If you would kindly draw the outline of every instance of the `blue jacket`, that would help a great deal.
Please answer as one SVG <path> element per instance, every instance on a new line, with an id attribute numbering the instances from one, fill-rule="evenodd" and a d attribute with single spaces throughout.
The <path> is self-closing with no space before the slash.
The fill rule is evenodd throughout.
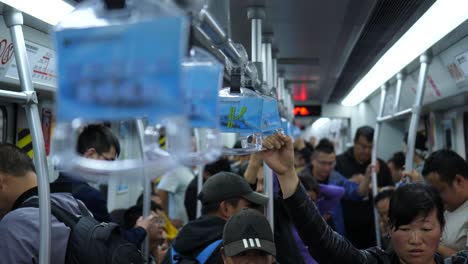
<path id="1" fill-rule="evenodd" d="M 72 186 L 72 194 L 74 198 L 82 201 L 93 215 L 95 219 L 101 222 L 113 222 L 109 213 L 106 200 L 101 192 L 91 186 L 86 182 L 78 179 L 67 176 L 62 173 L 55 182 L 60 183 L 70 183 Z M 133 228 L 126 231 L 122 230 L 123 238 L 139 247 L 145 238 L 146 236 L 146 231 L 140 227 L 136 227 L 138 228 Z"/>
<path id="2" fill-rule="evenodd" d="M 345 191 L 342 199 L 351 200 L 357 201 L 362 199 L 358 193 L 359 185 L 356 183 L 350 181 L 337 171 L 333 170 L 330 175 L 327 182 L 319 182 L 322 184 L 327 184 L 339 186 L 343 187 Z M 335 231 L 344 236 L 346 232 L 344 225 L 342 206 L 340 202 L 333 211 L 332 214 L 332 218 L 333 224 L 335 228 Z M 304 177 L 313 177 L 311 171 L 312 173 L 312 166 L 308 164 L 301 172 L 299 176 Z"/>

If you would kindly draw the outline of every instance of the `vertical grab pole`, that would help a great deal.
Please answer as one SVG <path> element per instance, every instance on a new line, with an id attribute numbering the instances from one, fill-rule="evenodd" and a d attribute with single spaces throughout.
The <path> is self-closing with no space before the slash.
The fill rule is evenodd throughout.
<path id="1" fill-rule="evenodd" d="M 268 201 L 266 213 L 267 214 L 267 218 L 274 233 L 274 203 L 273 205 L 274 199 L 274 194 L 273 181 L 274 181 L 273 177 L 273 172 L 271 168 L 264 162 L 263 164 L 264 172 L 264 192 L 268 197 Z"/>
<path id="2" fill-rule="evenodd" d="M 415 147 L 416 136 L 420 115 L 424 94 L 425 90 L 425 86 L 428 70 L 429 65 L 431 62 L 431 56 L 430 52 L 426 52 L 420 56 L 420 70 L 418 80 L 418 84 L 414 104 L 412 108 L 412 113 L 408 135 L 407 150 L 405 162 L 405 172 L 411 172 L 413 168 L 413 162 Z"/>
<path id="3" fill-rule="evenodd" d="M 268 202 L 267 206 L 266 215 L 272 229 L 274 231 L 274 206 L 273 202 L 274 198 L 273 177 L 273 172 L 269 166 L 265 163 L 263 163 L 264 175 L 264 189 L 265 193 L 268 197 Z M 272 36 L 268 35 L 263 37 L 263 43 L 262 43 L 264 58 L 264 63 L 266 72 L 266 76 L 263 77 L 266 82 L 267 86 L 267 94 L 269 95 L 272 88 L 273 83 L 272 60 Z"/>
<path id="4" fill-rule="evenodd" d="M 50 264 L 50 259 L 51 237 L 50 212 L 51 212 L 48 170 L 44 142 L 37 103 L 37 98 L 25 104 L 25 108 L 28 124 L 32 135 L 34 154 L 33 159 L 37 175 L 39 199 L 39 225 L 40 227 L 39 264 Z M 9 28 L 13 44 L 20 84 L 23 91 L 26 92 L 34 93 L 34 89 L 29 64 L 22 27 L 23 21 L 23 16 L 21 12 L 7 5 L 4 4 L 3 13 L 6 26 Z"/>
<path id="5" fill-rule="evenodd" d="M 142 169 L 143 177 L 143 217 L 147 218 L 150 214 L 151 195 L 151 191 L 152 185 L 151 180 L 146 173 L 146 169 L 144 168 Z M 144 141 L 144 125 L 142 119 L 136 119 L 136 127 L 138 136 L 139 146 L 141 153 L 141 159 L 145 160 Z M 146 264 L 149 258 L 149 241 L 148 234 L 142 244 L 142 253 Z"/>
<path id="6" fill-rule="evenodd" d="M 204 165 L 199 165 L 198 168 L 197 188 L 197 193 L 200 193 L 202 189 L 203 185 L 203 183 Z M 200 129 L 196 128 L 198 129 L 195 129 L 195 134 L 196 146 L 198 150 L 201 150 L 202 142 L 201 143 L 202 138 L 205 138 L 205 133 L 201 133 Z M 202 214 L 202 205 L 201 201 L 197 199 L 197 207 L 196 216 L 197 218 L 201 216 Z"/>
<path id="7" fill-rule="evenodd" d="M 372 165 L 377 164 L 377 157 L 379 137 L 382 123 L 377 121 L 375 128 L 373 141 L 372 158 L 371 163 Z M 387 92 L 388 87 L 385 83 L 381 88 L 380 105 L 378 114 L 377 119 L 383 116 L 384 109 Z M 377 245 L 379 247 L 381 247 L 379 219 L 378 213 L 375 207 L 373 207 L 375 226 L 375 233 Z M 372 181 L 372 194 L 374 198 L 378 193 L 378 184 L 377 175 L 373 169 L 372 172 L 371 177 Z"/>
<path id="8" fill-rule="evenodd" d="M 264 60 L 265 71 L 266 73 L 265 79 L 267 84 L 268 90 L 270 92 L 273 86 L 273 72 L 272 51 L 272 38 L 273 38 L 271 34 L 268 34 L 263 37 L 263 42 L 262 44 L 265 62 Z"/>
<path id="9" fill-rule="evenodd" d="M 265 11 L 263 7 L 259 6 L 253 6 L 248 8 L 247 13 L 248 19 L 252 20 L 251 21 L 251 59 L 257 67 L 260 82 L 264 80 L 264 75 L 265 75 L 263 71 L 265 67 L 262 64 L 262 21 L 265 17 Z"/>
<path id="10" fill-rule="evenodd" d="M 394 106 L 393 107 L 393 111 L 394 113 L 398 112 L 400 102 L 402 85 L 404 80 L 405 76 L 403 72 L 399 72 L 396 76 L 397 80 L 396 89 Z"/>

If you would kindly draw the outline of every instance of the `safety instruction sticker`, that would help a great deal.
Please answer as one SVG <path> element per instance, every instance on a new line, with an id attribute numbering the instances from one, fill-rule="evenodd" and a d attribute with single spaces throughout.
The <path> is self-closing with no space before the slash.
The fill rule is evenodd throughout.
<path id="1" fill-rule="evenodd" d="M 70 121 L 75 118 L 115 120 L 142 117 L 148 117 L 151 123 L 155 123 L 166 117 L 174 115 L 182 115 L 187 112 L 186 105 L 182 103 L 184 96 L 180 83 L 180 77 L 182 58 L 187 46 L 187 32 L 186 21 L 184 17 L 159 17 L 154 20 L 137 23 L 84 29 L 68 29 L 56 32 L 55 39 L 58 57 L 58 72 L 57 117 L 58 121 Z"/>
<path id="2" fill-rule="evenodd" d="M 56 87 L 56 70 L 55 53 L 51 49 L 29 41 L 25 41 L 28 58 L 31 69 L 32 79 L 33 83 L 41 84 L 52 87 Z M 16 61 L 13 56 L 12 61 L 7 69 L 5 76 L 11 78 L 18 79 L 18 73 L 17 68 Z"/>

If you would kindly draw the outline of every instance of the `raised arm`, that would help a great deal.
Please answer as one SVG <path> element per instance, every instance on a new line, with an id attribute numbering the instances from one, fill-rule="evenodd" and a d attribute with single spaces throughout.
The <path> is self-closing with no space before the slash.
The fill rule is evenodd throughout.
<path id="1" fill-rule="evenodd" d="M 294 153 L 291 139 L 284 135 L 276 134 L 265 139 L 263 145 L 267 150 L 263 152 L 263 159 L 277 174 L 285 203 L 288 210 L 301 238 L 308 247 L 311 254 L 318 262 L 329 263 L 367 263 L 368 259 L 368 254 L 364 251 L 358 250 L 346 240 L 332 230 L 322 218 L 318 210 L 308 196 L 303 187 L 299 183 L 299 179 L 294 170 Z"/>

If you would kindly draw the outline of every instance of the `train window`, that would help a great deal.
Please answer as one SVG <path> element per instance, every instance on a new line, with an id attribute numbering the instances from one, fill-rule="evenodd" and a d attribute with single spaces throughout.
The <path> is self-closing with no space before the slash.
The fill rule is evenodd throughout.
<path id="1" fill-rule="evenodd" d="M 7 133 L 7 112 L 5 106 L 0 106 L 0 143 L 2 143 L 6 142 Z"/>

